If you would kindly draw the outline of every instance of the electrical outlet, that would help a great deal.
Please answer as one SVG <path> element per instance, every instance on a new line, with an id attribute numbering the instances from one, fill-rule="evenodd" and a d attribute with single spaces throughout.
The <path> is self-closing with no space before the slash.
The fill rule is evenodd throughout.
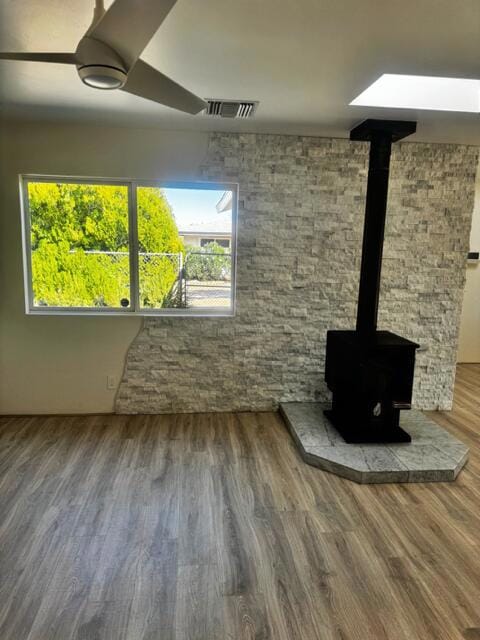
<path id="1" fill-rule="evenodd" d="M 107 389 L 111 390 L 115 390 L 117 387 L 117 380 L 116 376 L 112 375 L 108 375 L 107 378 Z"/>

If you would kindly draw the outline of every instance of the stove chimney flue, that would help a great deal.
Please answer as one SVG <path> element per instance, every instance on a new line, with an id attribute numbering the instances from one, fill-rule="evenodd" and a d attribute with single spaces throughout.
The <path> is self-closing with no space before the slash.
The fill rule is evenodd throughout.
<path id="1" fill-rule="evenodd" d="M 350 139 L 357 141 L 370 141 L 370 148 L 362 255 L 356 329 L 366 339 L 375 334 L 377 322 L 385 223 L 387 204 L 388 188 L 391 148 L 392 143 L 416 132 L 416 123 L 408 121 L 377 120 L 369 119 L 361 123 L 350 132 Z"/>

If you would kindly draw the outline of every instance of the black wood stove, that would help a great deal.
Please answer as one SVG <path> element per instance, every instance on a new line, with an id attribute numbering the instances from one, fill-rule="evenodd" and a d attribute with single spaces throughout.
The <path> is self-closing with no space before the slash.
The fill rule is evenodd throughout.
<path id="1" fill-rule="evenodd" d="M 345 331 L 333 330 L 327 332 L 327 344 L 325 377 L 328 387 L 332 392 L 332 409 L 324 412 L 346 441 L 350 443 L 411 442 L 411 437 L 399 425 L 400 410 L 411 408 L 411 403 L 416 350 L 419 345 L 393 333 L 376 330 L 387 199 L 391 144 L 415 132 L 417 123 L 413 122 L 368 119 L 351 131 L 350 140 L 370 141 L 370 152 L 356 331 Z"/>

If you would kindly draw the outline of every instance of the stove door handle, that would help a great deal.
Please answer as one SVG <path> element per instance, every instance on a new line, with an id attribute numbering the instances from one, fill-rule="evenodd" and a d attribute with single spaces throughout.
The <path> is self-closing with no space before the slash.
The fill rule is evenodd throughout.
<path id="1" fill-rule="evenodd" d="M 395 409 L 404 410 L 408 410 L 412 408 L 412 406 L 410 402 L 398 401 L 392 401 L 392 407 Z"/>

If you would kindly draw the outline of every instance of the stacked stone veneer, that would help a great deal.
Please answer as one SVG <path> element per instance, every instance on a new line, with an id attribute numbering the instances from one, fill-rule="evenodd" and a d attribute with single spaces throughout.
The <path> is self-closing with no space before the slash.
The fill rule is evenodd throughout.
<path id="1" fill-rule="evenodd" d="M 116 404 L 117 412 L 176 412 L 272 409 L 281 401 L 325 400 L 329 395 L 323 380 L 326 332 L 330 328 L 354 328 L 363 227 L 369 144 L 337 139 L 268 135 L 215 133 L 210 136 L 208 153 L 198 176 L 204 180 L 239 182 L 236 317 L 227 318 L 148 318 L 129 350 Z M 459 323 L 474 194 L 478 149 L 469 146 L 399 143 L 393 149 L 379 319 L 379 328 L 390 329 L 423 344 L 417 359 L 414 400 L 418 408 L 447 408 L 451 406 Z"/>

